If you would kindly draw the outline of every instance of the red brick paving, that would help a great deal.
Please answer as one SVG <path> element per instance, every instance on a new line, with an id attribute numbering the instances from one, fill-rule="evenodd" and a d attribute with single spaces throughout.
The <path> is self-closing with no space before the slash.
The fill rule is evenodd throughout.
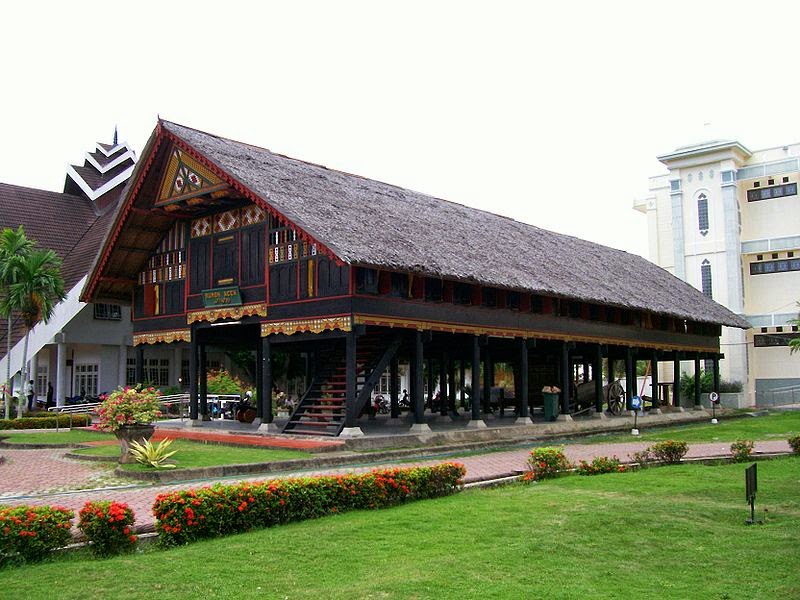
<path id="1" fill-rule="evenodd" d="M 93 474 L 90 468 L 82 463 L 58 457 L 64 450 L 5 450 L 1 452 L 9 459 L 6 464 L 0 466 L 0 494 L 5 495 L 7 504 L 56 504 L 77 510 L 88 500 L 115 500 L 128 503 L 135 512 L 137 527 L 152 528 L 153 520 L 151 508 L 156 495 L 165 492 L 211 484 L 215 481 L 186 483 L 170 485 L 146 486 L 112 490 L 91 490 L 48 494 L 27 499 L 8 497 L 47 490 L 56 487 L 88 482 Z M 513 473 L 524 468 L 530 450 L 520 449 L 476 455 L 453 459 L 464 464 L 467 470 L 467 480 L 482 480 Z M 644 441 L 618 444 L 567 445 L 564 450 L 571 460 L 589 460 L 596 456 L 617 456 L 625 462 L 631 453 L 644 449 L 649 444 Z M 730 443 L 690 444 L 688 458 L 730 456 Z M 363 467 L 327 468 L 312 472 L 297 473 L 305 476 L 351 472 L 363 472 L 386 465 L 371 465 Z M 788 442 L 781 440 L 756 442 L 756 452 L 777 452 L 789 450 Z M 437 463 L 447 459 L 394 462 L 390 466 L 407 466 Z M 231 478 L 223 482 L 265 480 L 271 476 Z"/>

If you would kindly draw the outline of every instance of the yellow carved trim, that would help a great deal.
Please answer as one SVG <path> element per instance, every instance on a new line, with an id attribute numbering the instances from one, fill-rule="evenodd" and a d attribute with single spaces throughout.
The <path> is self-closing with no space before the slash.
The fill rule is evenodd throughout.
<path id="1" fill-rule="evenodd" d="M 261 336 L 265 337 L 272 334 L 284 334 L 289 335 L 302 332 L 320 333 L 324 331 L 338 329 L 344 331 L 351 331 L 352 327 L 352 320 L 350 316 L 342 316 L 338 317 L 330 317 L 284 321 L 261 322 Z"/>
<path id="2" fill-rule="evenodd" d="M 429 321 L 421 321 L 410 319 L 372 315 L 362 315 L 356 314 L 353 318 L 353 323 L 359 325 L 368 325 L 395 328 L 396 327 L 414 329 L 421 331 L 434 331 L 509 338 L 527 338 L 594 343 L 652 349 L 710 352 L 718 352 L 720 348 L 711 346 L 682 345 L 666 343 L 660 343 L 611 337 L 602 337 L 586 335 L 565 334 L 549 331 L 493 327 L 472 326 L 463 324 Z"/>
<path id="3" fill-rule="evenodd" d="M 237 319 L 248 316 L 256 316 L 267 317 L 267 303 L 259 303 L 240 306 L 215 308 L 195 311 L 191 311 L 187 313 L 187 323 L 190 324 L 200 321 L 204 321 L 213 322 L 219 320 L 228 318 Z"/>
<path id="4" fill-rule="evenodd" d="M 138 334 L 133 334 L 133 346 L 145 344 L 170 343 L 182 341 L 183 342 L 191 342 L 191 329 L 181 329 L 179 330 L 161 331 Z"/>

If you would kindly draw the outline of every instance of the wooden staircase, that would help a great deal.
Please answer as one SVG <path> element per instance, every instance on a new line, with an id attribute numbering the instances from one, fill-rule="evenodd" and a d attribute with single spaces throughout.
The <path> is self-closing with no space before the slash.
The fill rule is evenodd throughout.
<path id="1" fill-rule="evenodd" d="M 338 436 L 344 427 L 346 415 L 346 367 L 345 346 L 341 342 L 336 344 L 328 355 L 321 358 L 317 371 L 309 387 L 283 429 L 283 433 L 320 436 Z M 361 336 L 357 341 L 356 352 L 356 388 L 357 398 L 356 415 L 360 414 L 384 371 L 399 349 L 403 339 L 398 335 L 386 345 L 386 335 Z"/>

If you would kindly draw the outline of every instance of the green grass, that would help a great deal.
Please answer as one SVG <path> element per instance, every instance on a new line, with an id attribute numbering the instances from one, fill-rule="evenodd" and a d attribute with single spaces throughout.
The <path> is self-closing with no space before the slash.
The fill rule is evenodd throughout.
<path id="1" fill-rule="evenodd" d="M 660 441 L 670 439 L 690 442 L 730 442 L 740 439 L 762 440 L 783 439 L 800 434 L 800 411 L 783 411 L 764 416 L 748 416 L 723 419 L 716 425 L 708 423 L 689 424 L 671 427 L 646 429 L 646 423 L 638 422 L 641 433 L 638 439 L 645 441 Z M 578 443 L 598 443 L 629 442 L 633 438 L 628 434 L 612 434 L 608 435 L 598 435 L 572 440 Z"/>
<path id="2" fill-rule="evenodd" d="M 10 433 L 7 431 L 0 432 L 0 436 L 4 437 L 4 441 L 10 443 L 28 443 L 60 445 L 90 441 L 115 440 L 115 435 L 77 429 L 73 430 L 54 432 L 18 433 Z"/>
<path id="3" fill-rule="evenodd" d="M 258 463 L 311 457 L 309 453 L 297 450 L 256 447 L 235 447 L 184 440 L 174 440 L 170 449 L 178 451 L 170 460 L 174 461 L 179 468 L 187 468 L 215 466 L 237 464 Z M 76 453 L 113 458 L 119 457 L 120 450 L 118 445 L 109 445 L 76 450 Z M 153 470 L 152 468 L 137 464 L 123 465 L 127 470 Z"/>
<path id="4" fill-rule="evenodd" d="M 106 560 L 93 560 L 85 554 L 69 555 L 45 564 L 0 570 L 0 588 L 5 599 L 51 598 L 56 588 L 60 599 L 156 597 L 162 600 L 193 598 L 427 598 L 555 598 L 712 598 L 800 598 L 798 531 L 800 527 L 800 456 L 759 462 L 758 516 L 766 521 L 763 525 L 745 526 L 744 465 L 713 466 L 688 465 L 593 477 L 570 476 L 529 486 L 521 485 L 474 491 L 375 512 L 355 512 L 218 539 L 166 551 L 157 550 Z"/>

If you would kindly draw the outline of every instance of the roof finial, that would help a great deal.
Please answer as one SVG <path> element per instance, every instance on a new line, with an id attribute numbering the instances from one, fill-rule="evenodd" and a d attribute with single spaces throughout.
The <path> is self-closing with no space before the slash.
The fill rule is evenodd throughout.
<path id="1" fill-rule="evenodd" d="M 113 138 L 113 144 L 115 147 L 118 143 L 118 135 L 117 126 L 115 125 L 114 133 Z"/>

